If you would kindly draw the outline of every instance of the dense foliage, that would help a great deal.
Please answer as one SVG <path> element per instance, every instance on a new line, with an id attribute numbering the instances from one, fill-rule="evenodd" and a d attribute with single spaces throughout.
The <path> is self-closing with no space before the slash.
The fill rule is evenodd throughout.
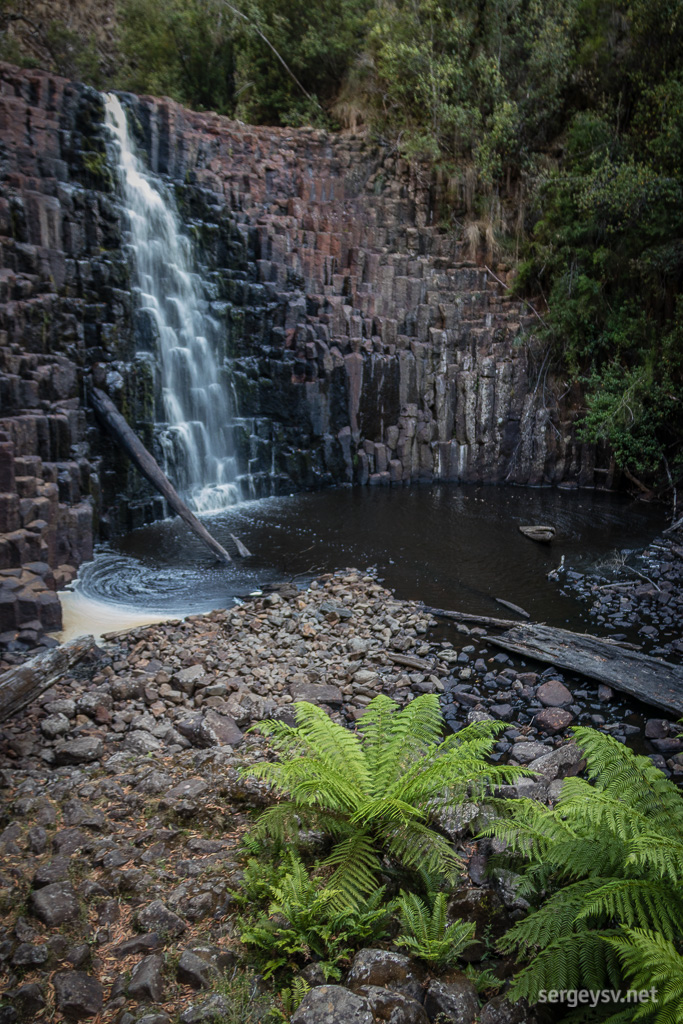
<path id="1" fill-rule="evenodd" d="M 466 797 L 488 800 L 491 786 L 518 777 L 525 770 L 491 765 L 485 759 L 502 727 L 500 722 L 476 723 L 442 741 L 443 722 L 437 695 L 419 695 L 403 709 L 383 694 L 372 699 L 354 732 L 333 721 L 324 711 L 306 702 L 295 703 L 296 726 L 273 720 L 253 727 L 269 736 L 280 757 L 242 770 L 271 782 L 277 802 L 261 814 L 244 843 L 246 858 L 243 876 L 239 933 L 251 961 L 280 991 L 293 989 L 302 969 L 313 961 L 327 980 L 339 980 L 357 949 L 387 943 L 394 933 L 395 943 L 441 971 L 453 965 L 472 942 L 475 924 L 448 918 L 448 897 L 460 882 L 459 862 L 451 842 L 432 826 L 444 803 L 451 809 Z"/>
<path id="2" fill-rule="evenodd" d="M 506 842 L 508 852 L 527 864 L 524 880 L 519 890 L 536 908 L 508 932 L 499 947 L 529 961 L 515 979 L 512 994 L 535 1002 L 543 990 L 657 990 L 656 999 L 627 1007 L 601 1002 L 590 1019 L 607 1018 L 614 1023 L 638 1020 L 661 1024 L 683 1023 L 683 947 L 680 924 L 683 919 L 683 797 L 680 790 L 656 768 L 648 757 L 638 756 L 615 739 L 590 729 L 576 728 L 574 737 L 586 756 L 588 779 L 565 778 L 559 802 L 551 809 L 528 800 L 515 800 L 509 820 L 499 819 L 488 830 Z"/>
<path id="3" fill-rule="evenodd" d="M 165 93 L 194 107 L 215 109 L 247 120 L 286 124 L 366 125 L 409 158 L 428 158 L 450 189 L 449 223 L 476 245 L 487 244 L 489 258 L 508 249 L 522 260 L 516 288 L 546 305 L 544 334 L 556 367 L 568 382 L 581 380 L 590 402 L 583 429 L 587 440 L 607 439 L 628 473 L 667 487 L 683 477 L 683 179 L 683 0 L 309 0 L 105 0 L 116 6 L 119 61 L 112 61 L 112 45 L 68 26 L 58 0 L 53 20 L 32 20 L 30 0 L 0 0 L 0 57 L 52 65 L 61 72 L 140 91 Z"/>

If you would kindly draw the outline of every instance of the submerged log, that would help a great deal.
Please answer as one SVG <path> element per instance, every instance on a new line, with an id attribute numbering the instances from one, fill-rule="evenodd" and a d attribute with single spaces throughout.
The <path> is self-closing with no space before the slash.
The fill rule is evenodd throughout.
<path id="1" fill-rule="evenodd" d="M 549 525 L 534 525 L 532 526 L 519 526 L 519 531 L 528 538 L 541 543 L 547 543 L 551 542 L 555 535 L 556 531 L 554 527 Z"/>
<path id="2" fill-rule="evenodd" d="M 5 720 L 29 704 L 63 675 L 69 669 L 96 646 L 94 637 L 90 635 L 80 637 L 39 654 L 20 665 L 9 669 L 0 676 L 0 720 Z"/>
<path id="3" fill-rule="evenodd" d="M 140 471 L 167 501 L 169 506 L 203 542 L 216 557 L 225 563 L 231 563 L 230 555 L 212 536 L 181 498 L 151 454 L 147 450 L 108 396 L 98 388 L 93 388 L 91 392 L 91 402 L 96 413 L 104 425 L 108 429 Z"/>
<path id="4" fill-rule="evenodd" d="M 489 642 L 510 652 L 556 666 L 607 684 L 647 704 L 679 717 L 683 711 L 683 667 L 633 651 L 603 639 L 543 625 L 516 623 L 509 631 L 498 637 L 488 636 Z"/>
<path id="5" fill-rule="evenodd" d="M 505 599 L 495 598 L 496 602 L 506 607 L 515 612 L 525 619 L 529 619 L 530 615 L 527 611 L 514 603 Z"/>

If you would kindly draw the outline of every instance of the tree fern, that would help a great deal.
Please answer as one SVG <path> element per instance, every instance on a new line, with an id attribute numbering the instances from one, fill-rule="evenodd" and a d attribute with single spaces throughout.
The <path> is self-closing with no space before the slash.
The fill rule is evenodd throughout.
<path id="1" fill-rule="evenodd" d="M 592 730 L 577 727 L 573 733 L 586 758 L 588 779 L 565 779 L 559 800 L 552 810 L 529 801 L 510 801 L 506 816 L 498 817 L 485 832 L 505 841 L 508 858 L 527 863 L 524 895 L 538 904 L 535 910 L 511 928 L 499 944 L 502 950 L 530 960 L 515 978 L 511 998 L 537 999 L 543 989 L 618 989 L 659 987 L 670 974 L 671 986 L 657 1004 L 639 1004 L 632 1017 L 624 1016 L 623 1008 L 600 1008 L 613 1024 L 621 1020 L 651 1020 L 657 1024 L 683 1024 L 683 960 L 681 956 L 681 923 L 683 919 L 683 795 L 646 757 L 638 756 L 616 740 Z"/>
<path id="2" fill-rule="evenodd" d="M 338 901 L 357 905 L 375 888 L 382 855 L 387 854 L 404 867 L 415 870 L 420 867 L 452 876 L 458 863 L 450 843 L 430 826 L 430 815 L 440 801 L 457 802 L 521 775 L 523 770 L 488 764 L 485 760 L 504 724 L 497 722 L 477 723 L 439 743 L 443 724 L 437 695 L 421 695 L 403 709 L 382 694 L 371 701 L 355 732 L 335 723 L 322 710 L 306 702 L 295 703 L 296 727 L 273 721 L 260 723 L 255 727 L 268 736 L 281 758 L 275 762 L 264 762 L 244 770 L 270 782 L 284 800 L 263 814 L 257 826 L 261 835 L 269 835 L 280 843 L 290 842 L 300 828 L 317 828 L 335 840 L 327 864 L 333 871 L 327 886 L 338 894 Z"/>

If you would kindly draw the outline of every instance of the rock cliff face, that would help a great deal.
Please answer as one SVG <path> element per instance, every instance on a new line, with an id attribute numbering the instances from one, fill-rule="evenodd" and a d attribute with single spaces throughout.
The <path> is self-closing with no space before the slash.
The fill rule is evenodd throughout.
<path id="1" fill-rule="evenodd" d="M 262 494 L 342 482 L 382 485 L 434 480 L 611 485 L 613 473 L 608 457 L 576 442 L 573 426 L 578 395 L 558 401 L 533 337 L 534 318 L 482 267 L 464 257 L 461 241 L 438 225 L 439 192 L 429 174 L 360 136 L 334 136 L 320 131 L 254 128 L 150 98 L 126 97 L 139 145 L 148 155 L 150 166 L 171 185 L 195 249 L 211 313 L 224 325 L 225 351 L 238 412 L 233 431 L 244 494 Z M 92 381 L 108 388 L 148 445 L 154 448 L 154 424 L 162 415 L 151 340 L 131 294 L 125 230 L 105 146 L 102 97 L 85 87 L 43 73 L 0 67 L 0 572 L 0 634 L 54 625 L 59 613 L 49 592 L 90 556 L 94 538 L 162 515 L 162 505 L 100 432 L 88 411 L 87 390 Z"/>

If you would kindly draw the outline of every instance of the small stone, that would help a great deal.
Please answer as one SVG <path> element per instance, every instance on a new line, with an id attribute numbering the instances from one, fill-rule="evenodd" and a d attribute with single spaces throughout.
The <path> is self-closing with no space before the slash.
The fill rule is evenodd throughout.
<path id="1" fill-rule="evenodd" d="M 40 722 L 40 728 L 43 735 L 50 739 L 53 739 L 60 735 L 67 733 L 71 726 L 69 719 L 64 715 L 59 713 L 48 716 Z"/>
<path id="2" fill-rule="evenodd" d="M 323 684 L 303 682 L 296 682 L 289 685 L 289 692 L 294 701 L 305 701 L 320 706 L 321 704 L 340 705 L 343 699 L 340 688 L 330 684 Z"/>
<path id="3" fill-rule="evenodd" d="M 55 748 L 56 765 L 73 765 L 93 762 L 99 759 L 103 753 L 104 747 L 102 740 L 97 737 L 81 737 L 67 741 L 57 741 Z"/>
<path id="4" fill-rule="evenodd" d="M 536 715 L 534 721 L 537 726 L 549 734 L 552 735 L 568 727 L 574 719 L 572 713 L 558 707 L 548 707 Z"/>
<path id="5" fill-rule="evenodd" d="M 180 956 L 177 968 L 177 976 L 179 981 L 184 984 L 189 984 L 196 989 L 211 988 L 211 978 L 216 972 L 215 968 L 208 962 L 190 951 L 186 950 Z"/>
<path id="6" fill-rule="evenodd" d="M 48 953 L 47 946 L 43 945 L 35 945 L 23 942 L 16 949 L 12 958 L 12 966 L 26 968 L 41 966 L 48 960 Z"/>
<path id="7" fill-rule="evenodd" d="M 50 884 L 31 894 L 30 903 L 32 910 L 36 917 L 49 927 L 55 927 L 66 922 L 77 920 L 79 913 L 79 904 L 73 886 L 69 883 L 59 882 L 54 884 Z"/>
<path id="8" fill-rule="evenodd" d="M 149 952 L 150 950 L 157 949 L 163 944 L 160 935 L 154 931 L 149 933 L 137 935 L 121 943 L 117 946 L 112 951 L 117 957 L 122 958 L 132 955 Z"/>
<path id="9" fill-rule="evenodd" d="M 549 748 L 544 744 L 537 741 L 521 741 L 514 744 L 511 751 L 511 757 L 520 764 L 526 764 L 548 753 Z"/>
<path id="10" fill-rule="evenodd" d="M 210 996 L 201 1003 L 191 1006 L 180 1015 L 180 1024 L 214 1024 L 227 1017 L 229 1006 L 225 998 L 217 994 Z"/>
<path id="11" fill-rule="evenodd" d="M 549 680 L 541 685 L 538 689 L 536 695 L 538 699 L 547 707 L 559 707 L 572 702 L 573 698 L 571 693 L 565 685 L 559 680 Z"/>
<path id="12" fill-rule="evenodd" d="M 131 998 L 143 1002 L 153 1002 L 157 1003 L 163 1000 L 164 989 L 162 973 L 164 961 L 164 957 L 158 953 L 144 957 L 133 969 L 128 987 L 128 993 Z"/>
<path id="13" fill-rule="evenodd" d="M 175 938 L 179 937 L 186 929 L 186 924 L 180 917 L 168 909 L 161 900 L 155 900 L 137 914 L 139 924 L 146 929 Z"/>
<path id="14" fill-rule="evenodd" d="M 38 868 L 35 873 L 33 880 L 33 886 L 37 889 L 50 885 L 54 883 L 67 881 L 69 877 L 69 873 L 70 861 L 64 857 L 55 857 Z"/>
<path id="15" fill-rule="evenodd" d="M 83 972 L 75 971 L 64 971 L 56 974 L 53 979 L 58 1009 L 68 1017 L 75 1019 L 83 1019 L 96 1016 L 101 1010 L 103 1005 L 103 990 L 97 979 Z"/>

